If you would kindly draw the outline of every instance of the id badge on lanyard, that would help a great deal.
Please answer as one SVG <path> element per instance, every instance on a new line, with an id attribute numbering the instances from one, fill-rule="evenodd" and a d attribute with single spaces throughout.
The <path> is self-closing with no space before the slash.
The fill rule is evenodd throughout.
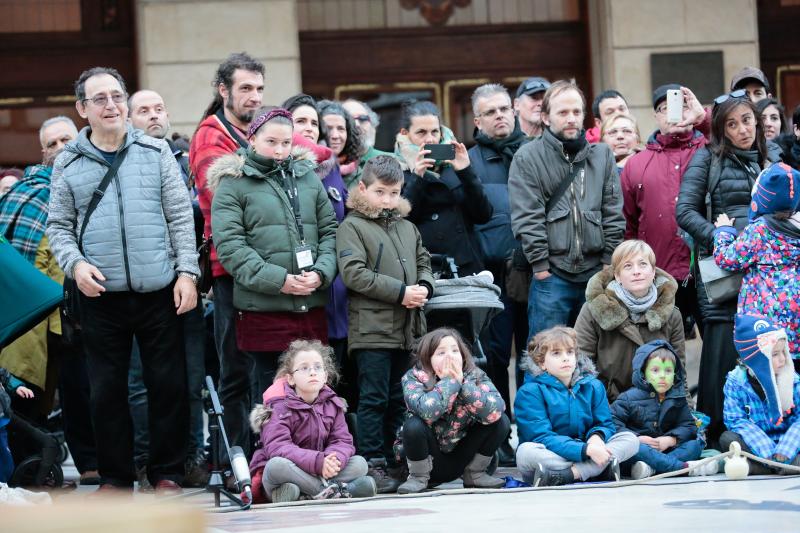
<path id="1" fill-rule="evenodd" d="M 311 246 L 303 243 L 294 249 L 295 257 L 298 270 L 305 270 L 314 265 L 312 250 Z"/>

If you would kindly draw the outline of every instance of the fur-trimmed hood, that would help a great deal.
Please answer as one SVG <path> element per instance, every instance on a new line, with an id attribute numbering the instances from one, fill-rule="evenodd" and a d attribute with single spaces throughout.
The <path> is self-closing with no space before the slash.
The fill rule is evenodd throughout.
<path id="1" fill-rule="evenodd" d="M 569 387 L 571 388 L 579 381 L 587 377 L 593 377 L 597 376 L 596 368 L 592 360 L 584 354 L 578 354 L 576 360 L 576 367 L 571 378 Z M 526 373 L 535 379 L 546 374 L 545 370 L 541 367 L 533 362 L 533 359 L 526 354 L 520 364 L 520 368 Z"/>
<path id="2" fill-rule="evenodd" d="M 303 407 L 308 406 L 296 393 L 284 377 L 272 384 L 263 394 L 263 403 L 257 405 L 250 411 L 249 420 L 251 429 L 254 433 L 259 434 L 265 424 L 269 422 L 276 402 L 288 402 L 292 404 L 299 402 L 303 402 L 298 406 Z M 338 397 L 334 391 L 326 384 L 320 392 L 318 397 L 314 403 L 332 401 L 347 413 L 347 402 L 342 398 Z"/>
<path id="3" fill-rule="evenodd" d="M 610 268 L 601 270 L 589 280 L 586 290 L 586 301 L 593 317 L 603 330 L 610 331 L 616 329 L 630 319 L 630 312 L 608 285 L 615 279 L 613 272 Z M 666 326 L 675 306 L 675 296 L 678 286 L 673 277 L 660 268 L 656 268 L 655 283 L 657 291 L 656 301 L 650 309 L 644 315 L 649 330 L 655 332 Z"/>
<path id="4" fill-rule="evenodd" d="M 359 188 L 356 186 L 349 191 L 349 195 L 346 206 L 353 211 L 369 219 L 377 219 L 383 217 L 387 218 L 391 220 L 407 217 L 411 210 L 411 203 L 406 199 L 401 196 L 398 205 L 395 209 L 389 211 L 371 206 Z"/>
<path id="5" fill-rule="evenodd" d="M 224 155 L 219 157 L 209 168 L 207 172 L 207 187 L 213 194 L 224 177 L 235 179 L 239 178 L 243 175 L 247 157 L 245 149 L 240 149 L 233 153 Z M 291 153 L 292 160 L 291 164 L 301 161 L 306 161 L 313 164 L 316 169 L 318 166 L 315 160 L 315 155 L 310 149 L 300 146 L 294 146 Z"/>

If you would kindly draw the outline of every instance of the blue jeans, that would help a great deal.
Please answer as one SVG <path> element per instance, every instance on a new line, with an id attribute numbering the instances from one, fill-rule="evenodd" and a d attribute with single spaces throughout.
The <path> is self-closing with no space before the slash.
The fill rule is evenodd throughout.
<path id="1" fill-rule="evenodd" d="M 667 452 L 661 452 L 647 445 L 640 443 L 639 450 L 637 454 L 621 465 L 622 471 L 628 473 L 633 464 L 638 461 L 643 461 L 653 468 L 657 474 L 679 470 L 685 467 L 685 462 L 699 459 L 704 447 L 704 443 L 697 439 L 682 443 L 671 450 Z"/>
<path id="2" fill-rule="evenodd" d="M 8 445 L 8 439 L 6 427 L 2 426 L 0 429 L 0 482 L 7 483 L 13 473 L 14 467 L 13 458 Z"/>
<path id="3" fill-rule="evenodd" d="M 552 273 L 545 280 L 538 280 L 534 277 L 531 282 L 528 305 L 529 339 L 541 331 L 560 325 L 573 326 L 585 301 L 586 282 L 571 282 Z"/>

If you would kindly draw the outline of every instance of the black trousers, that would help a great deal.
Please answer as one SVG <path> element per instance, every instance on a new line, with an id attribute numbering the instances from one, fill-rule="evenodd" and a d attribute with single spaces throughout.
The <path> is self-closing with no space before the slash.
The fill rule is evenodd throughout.
<path id="1" fill-rule="evenodd" d="M 148 472 L 149 481 L 154 484 L 163 479 L 180 482 L 184 473 L 184 462 L 187 451 L 189 416 L 182 322 L 176 314 L 173 296 L 173 283 L 163 289 L 149 293 L 123 292 L 106 292 L 93 299 L 81 295 L 80 316 L 87 357 L 87 366 L 91 390 L 91 410 L 97 448 L 98 467 L 103 482 L 123 487 L 132 485 L 134 479 L 133 456 L 133 430 L 128 404 L 128 375 L 134 335 L 139 344 L 148 402 L 148 429 L 150 434 Z"/>
<path id="2" fill-rule="evenodd" d="M 241 446 L 246 456 L 251 457 L 253 449 L 252 443 L 253 439 L 248 419 L 253 403 L 260 403 L 260 398 L 256 396 L 257 382 L 254 376 L 255 365 L 252 355 L 239 349 L 236 340 L 235 309 L 233 305 L 233 278 L 229 276 L 218 276 L 213 280 L 214 308 L 214 335 L 220 363 L 219 392 L 220 402 L 224 410 L 223 421 L 230 446 Z M 223 451 L 222 456 L 223 463 L 229 462 Z M 262 376 L 263 380 L 269 376 Z"/>
<path id="3" fill-rule="evenodd" d="M 706 431 L 706 441 L 711 445 L 715 444 L 725 429 L 723 418 L 723 409 L 724 401 L 723 388 L 729 371 L 735 368 L 739 356 L 733 341 L 733 322 L 716 322 L 706 321 L 704 325 L 703 340 L 699 372 L 697 403 L 697 409 L 710 417 L 711 421 Z"/>
<path id="4" fill-rule="evenodd" d="M 510 423 L 508 418 L 504 413 L 501 418 L 489 425 L 477 424 L 471 425 L 466 434 L 450 453 L 443 453 L 440 449 L 433 429 L 417 416 L 413 415 L 404 422 L 402 433 L 404 453 L 407 459 L 414 461 L 423 460 L 430 455 L 433 461 L 433 468 L 430 479 L 430 485 L 435 485 L 451 481 L 462 476 L 466 467 L 477 454 L 492 456 L 506 438 L 510 430 Z"/>
<path id="5" fill-rule="evenodd" d="M 97 470 L 97 464 L 95 440 L 90 413 L 90 387 L 83 341 L 79 339 L 73 346 L 60 341 L 60 336 L 52 335 L 59 338 L 61 365 L 60 369 L 59 396 L 62 413 L 65 440 L 75 463 L 77 470 L 81 473 L 92 470 Z"/>

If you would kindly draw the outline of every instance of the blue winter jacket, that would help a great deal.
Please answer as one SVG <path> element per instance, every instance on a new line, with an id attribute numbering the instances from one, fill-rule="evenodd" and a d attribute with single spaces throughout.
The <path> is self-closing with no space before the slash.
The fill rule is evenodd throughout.
<path id="1" fill-rule="evenodd" d="M 570 461 L 579 462 L 587 460 L 586 450 L 588 438 L 597 433 L 606 443 L 616 432 L 611 415 L 604 386 L 596 377 L 595 367 L 589 358 L 580 354 L 569 388 L 527 358 L 522 365 L 527 365 L 524 385 L 518 391 L 515 402 L 516 423 L 520 442 L 534 442 L 542 444 L 549 450 Z"/>
<path id="2" fill-rule="evenodd" d="M 685 395 L 685 371 L 675 351 L 667 341 L 656 340 L 639 347 L 635 353 L 633 364 L 632 382 L 634 386 L 621 394 L 611 406 L 611 412 L 617 431 L 627 430 L 639 436 L 657 437 L 666 436 L 675 437 L 679 444 L 697 438 L 697 428 Z M 674 385 L 666 393 L 664 401 L 660 402 L 652 386 L 646 381 L 644 373 L 648 356 L 658 348 L 664 348 L 675 354 L 676 361 Z"/>

